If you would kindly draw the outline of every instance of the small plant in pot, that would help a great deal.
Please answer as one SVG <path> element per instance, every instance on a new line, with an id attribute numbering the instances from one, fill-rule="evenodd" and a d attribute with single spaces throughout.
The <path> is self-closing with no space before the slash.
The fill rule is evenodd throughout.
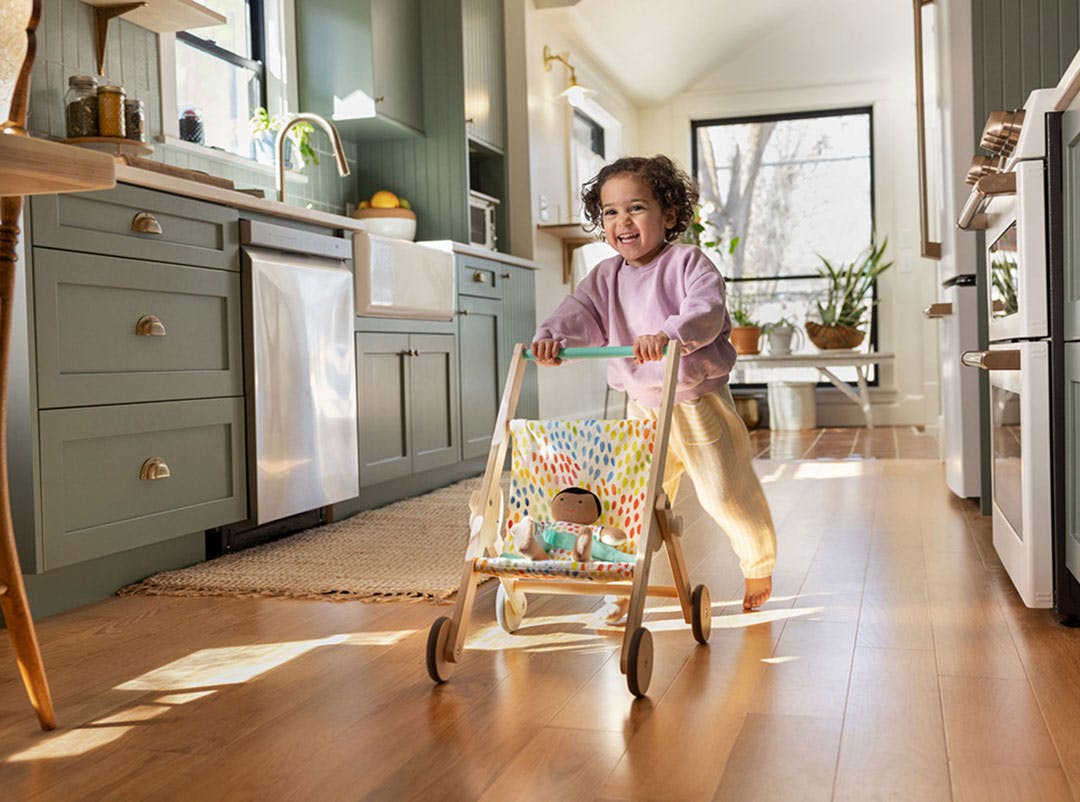
<path id="1" fill-rule="evenodd" d="M 762 333 L 766 337 L 770 355 L 786 355 L 791 353 L 793 348 L 798 348 L 801 344 L 803 334 L 794 322 L 785 317 L 782 317 L 776 321 L 764 324 L 762 328 Z"/>
<path id="2" fill-rule="evenodd" d="M 760 351 L 759 345 L 762 330 L 760 324 L 753 319 L 748 308 L 740 297 L 730 311 L 730 315 L 734 325 L 731 334 L 731 341 L 738 355 L 757 355 Z"/>
<path id="3" fill-rule="evenodd" d="M 857 347 L 865 337 L 865 331 L 860 328 L 869 309 L 877 303 L 871 296 L 874 283 L 879 275 L 892 266 L 893 262 L 884 262 L 883 258 L 888 241 L 887 237 L 879 247 L 872 242 L 863 253 L 851 263 L 835 266 L 823 257 L 819 256 L 824 266 L 818 270 L 819 274 L 829 281 L 825 300 L 816 302 L 816 311 L 821 322 L 807 321 L 806 330 L 812 342 L 820 349 L 841 349 Z"/>

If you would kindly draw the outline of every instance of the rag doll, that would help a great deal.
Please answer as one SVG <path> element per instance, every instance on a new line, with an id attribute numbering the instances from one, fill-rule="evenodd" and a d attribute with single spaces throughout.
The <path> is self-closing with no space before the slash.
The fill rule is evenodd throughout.
<path id="1" fill-rule="evenodd" d="M 552 499 L 551 510 L 554 520 L 550 522 L 539 521 L 526 516 L 512 528 L 514 542 L 520 554 L 535 560 L 550 560 L 549 553 L 553 548 L 569 551 L 573 560 L 581 562 L 598 561 L 625 561 L 629 556 L 617 547 L 625 543 L 628 536 L 619 528 L 594 524 L 603 511 L 600 500 L 593 492 L 577 487 L 570 487 L 561 491 Z"/>

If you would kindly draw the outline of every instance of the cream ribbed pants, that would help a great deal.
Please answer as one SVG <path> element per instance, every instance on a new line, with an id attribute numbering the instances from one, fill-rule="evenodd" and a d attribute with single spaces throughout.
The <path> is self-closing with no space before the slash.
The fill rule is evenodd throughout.
<path id="1" fill-rule="evenodd" d="M 663 488 L 673 505 L 683 473 L 689 474 L 702 507 L 726 533 L 740 561 L 740 567 L 745 578 L 761 578 L 771 576 L 775 562 L 776 546 L 775 530 L 766 498 L 753 467 L 748 433 L 735 408 L 729 387 L 674 406 L 663 483 Z M 656 420 L 657 410 L 629 401 L 628 410 L 631 417 Z"/>

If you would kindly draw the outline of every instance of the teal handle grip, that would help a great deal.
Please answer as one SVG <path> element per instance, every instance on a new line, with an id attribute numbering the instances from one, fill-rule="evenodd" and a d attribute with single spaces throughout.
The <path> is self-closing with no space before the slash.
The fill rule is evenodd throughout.
<path id="1" fill-rule="evenodd" d="M 614 358 L 632 358 L 634 354 L 632 346 L 607 346 L 603 347 L 562 348 L 557 356 L 563 360 L 578 359 L 601 358 L 605 359 Z M 526 360 L 534 360 L 535 358 L 530 349 L 526 348 L 524 355 Z"/>

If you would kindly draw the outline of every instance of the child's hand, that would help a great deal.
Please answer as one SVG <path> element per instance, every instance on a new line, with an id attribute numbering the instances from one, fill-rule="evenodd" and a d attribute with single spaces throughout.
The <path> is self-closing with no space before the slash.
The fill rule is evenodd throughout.
<path id="1" fill-rule="evenodd" d="M 633 346 L 635 362 L 641 364 L 647 361 L 658 361 L 663 358 L 664 350 L 669 341 L 668 336 L 662 332 L 651 335 L 641 335 L 636 338 Z"/>
<path id="2" fill-rule="evenodd" d="M 557 357 L 562 346 L 555 340 L 551 339 L 535 340 L 531 345 L 531 351 L 537 362 L 542 365 L 549 366 L 559 365 L 563 361 Z"/>

